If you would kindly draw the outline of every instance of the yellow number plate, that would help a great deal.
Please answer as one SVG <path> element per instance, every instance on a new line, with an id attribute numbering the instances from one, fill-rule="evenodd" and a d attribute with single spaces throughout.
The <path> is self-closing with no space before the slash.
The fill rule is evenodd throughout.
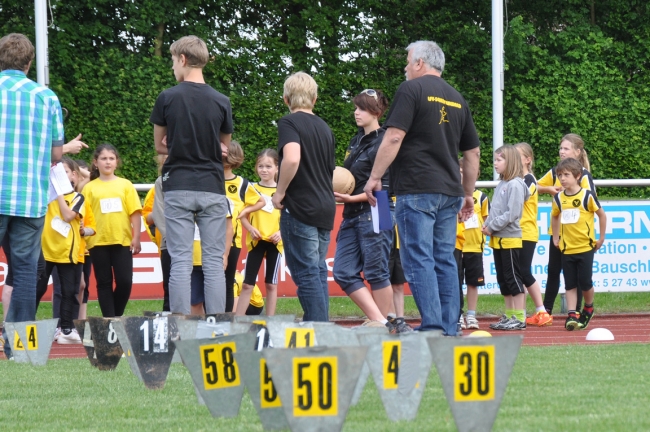
<path id="1" fill-rule="evenodd" d="M 383 374 L 383 388 L 387 390 L 398 389 L 398 382 L 399 368 L 401 356 L 401 341 L 397 340 L 390 340 L 382 342 Z"/>
<path id="2" fill-rule="evenodd" d="M 211 390 L 229 387 L 240 386 L 240 374 L 238 366 L 233 354 L 236 352 L 236 342 L 229 342 L 222 344 L 214 344 L 201 346 L 199 347 L 204 385 L 205 390 Z"/>
<path id="3" fill-rule="evenodd" d="M 308 416 L 338 416 L 338 357 L 295 357 L 293 361 L 293 412 L 295 417 Z"/>
<path id="4" fill-rule="evenodd" d="M 37 329 L 36 325 L 26 325 L 27 345 L 27 350 L 38 350 L 38 338 Z M 19 351 L 23 351 L 25 349 L 17 331 L 15 331 L 14 336 L 14 340 L 13 349 Z"/>
<path id="5" fill-rule="evenodd" d="M 454 349 L 454 399 L 458 402 L 469 402 L 493 400 L 495 394 L 494 390 L 495 384 L 494 346 L 456 346 Z"/>
<path id="6" fill-rule="evenodd" d="M 313 328 L 287 328 L 285 334 L 285 348 L 302 348 L 314 346 L 315 337 Z"/>
<path id="7" fill-rule="evenodd" d="M 271 375 L 264 358 L 260 358 L 260 401 L 262 409 L 272 408 L 282 407 L 281 401 L 273 383 Z"/>

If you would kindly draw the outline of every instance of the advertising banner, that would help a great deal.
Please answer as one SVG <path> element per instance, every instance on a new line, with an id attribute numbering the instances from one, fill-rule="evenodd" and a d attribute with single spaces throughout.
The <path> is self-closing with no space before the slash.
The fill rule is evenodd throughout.
<path id="1" fill-rule="evenodd" d="M 602 247 L 595 255 L 593 269 L 593 281 L 597 292 L 610 292 L 650 291 L 650 204 L 645 201 L 601 201 L 608 218 L 606 240 Z M 141 234 L 142 252 L 134 257 L 134 266 L 132 299 L 155 299 L 162 298 L 162 271 L 157 248 L 144 230 Z M 550 237 L 547 232 L 550 222 L 550 203 L 539 203 L 538 224 L 540 235 L 532 265 L 532 272 L 545 292 Z M 331 296 L 344 296 L 343 292 L 333 280 L 332 271 L 336 246 L 336 236 L 340 225 L 343 206 L 338 204 L 334 229 L 331 233 L 331 239 L 327 257 L 329 292 Z M 486 247 L 484 254 L 484 268 L 486 285 L 478 290 L 480 294 L 499 294 L 491 248 Z M 279 266 L 278 285 L 278 296 L 283 297 L 296 297 L 296 288 L 291 278 L 290 272 L 283 257 Z M 0 251 L 0 290 L 4 285 L 7 269 L 4 253 Z M 245 246 L 241 253 L 238 267 L 241 272 L 245 269 L 246 253 Z M 258 285 L 264 293 L 264 264 L 258 274 Z M 90 299 L 96 299 L 95 279 L 91 276 Z M 51 299 L 52 285 L 43 299 L 47 301 Z M 560 284 L 562 291 L 565 283 L 561 277 Z M 595 225 L 598 239 L 598 221 Z M 406 294 L 411 294 L 406 285 L 405 290 Z"/>

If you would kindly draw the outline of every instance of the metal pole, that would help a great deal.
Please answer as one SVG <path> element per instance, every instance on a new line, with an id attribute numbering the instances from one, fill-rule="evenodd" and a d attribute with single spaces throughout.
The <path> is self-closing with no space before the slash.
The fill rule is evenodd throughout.
<path id="1" fill-rule="evenodd" d="M 36 59 L 37 81 L 40 85 L 49 86 L 48 58 L 47 51 L 48 47 L 47 30 L 47 0 L 35 0 L 35 24 L 36 46 Z"/>
<path id="2" fill-rule="evenodd" d="M 503 64 L 503 0 L 492 0 L 492 78 L 493 106 L 493 151 L 503 145 L 503 91 L 504 87 Z M 494 180 L 498 178 L 496 172 L 493 172 Z"/>

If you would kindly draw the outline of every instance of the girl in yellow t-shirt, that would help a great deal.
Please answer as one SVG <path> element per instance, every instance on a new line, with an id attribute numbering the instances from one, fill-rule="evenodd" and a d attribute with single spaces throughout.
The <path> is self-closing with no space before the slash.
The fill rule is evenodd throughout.
<path id="1" fill-rule="evenodd" d="M 522 281 L 526 288 L 535 305 L 535 313 L 533 316 L 526 318 L 526 324 L 540 327 L 552 325 L 553 319 L 551 315 L 545 309 L 542 298 L 540 285 L 532 273 L 531 268 L 536 246 L 539 239 L 539 232 L 537 223 L 538 211 L 538 198 L 537 181 L 532 171 L 534 164 L 534 154 L 532 148 L 528 143 L 521 142 L 514 145 L 520 154 L 523 168 L 524 182 L 530 193 L 530 197 L 525 201 L 522 216 L 520 220 L 520 224 L 522 231 L 522 248 L 520 254 L 520 269 Z"/>
<path id="2" fill-rule="evenodd" d="M 80 344 L 81 340 L 73 324 L 74 307 L 79 305 L 76 296 L 81 275 L 81 267 L 78 263 L 79 250 L 81 233 L 81 221 L 85 213 L 84 197 L 73 189 L 61 195 L 48 204 L 42 236 L 42 249 L 45 262 L 45 271 L 40 277 L 37 283 L 37 304 L 47 290 L 48 281 L 53 269 L 57 267 L 61 288 L 60 319 L 61 334 L 58 338 L 58 344 Z M 70 183 L 74 186 L 79 180 L 77 163 L 64 156 L 62 162 Z"/>
<path id="3" fill-rule="evenodd" d="M 280 231 L 280 211 L 274 208 L 271 200 L 277 188 L 278 154 L 274 149 L 264 149 L 258 156 L 256 160 L 256 171 L 261 180 L 254 186 L 262 196 L 266 203 L 262 209 L 251 212 L 251 208 L 243 209 L 239 216 L 244 227 L 248 231 L 247 238 L 247 246 L 248 252 L 246 264 L 245 277 L 235 315 L 245 315 L 262 260 L 266 257 L 266 271 L 265 275 L 266 297 L 266 315 L 271 316 L 275 314 L 277 298 L 277 271 L 283 249 Z"/>
<path id="4" fill-rule="evenodd" d="M 132 183 L 115 175 L 119 162 L 119 155 L 116 148 L 110 144 L 102 144 L 94 151 L 91 180 L 84 188 L 85 197 L 94 214 L 97 227 L 97 234 L 87 240 L 95 274 L 99 304 L 104 317 L 122 316 L 131 293 L 133 272 L 133 255 L 140 253 L 141 207 L 138 195 Z M 115 290 L 113 290 L 113 280 L 115 276 Z"/>

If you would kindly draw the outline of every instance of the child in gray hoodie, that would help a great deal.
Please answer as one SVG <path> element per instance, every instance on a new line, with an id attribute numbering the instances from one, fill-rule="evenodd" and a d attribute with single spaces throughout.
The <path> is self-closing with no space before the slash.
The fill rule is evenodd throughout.
<path id="1" fill-rule="evenodd" d="M 522 215 L 524 202 L 528 199 L 530 193 L 523 180 L 523 167 L 519 153 L 513 145 L 505 145 L 494 151 L 494 167 L 501 180 L 496 189 L 492 201 L 491 211 L 482 228 L 482 232 L 490 237 L 490 246 L 493 250 L 495 268 L 500 289 L 505 301 L 505 313 L 497 323 L 490 325 L 490 328 L 498 330 L 522 330 L 526 329 L 525 312 L 525 289 L 521 278 L 519 260 L 519 254 L 522 247 L 522 232 L 520 226 L 520 219 Z"/>

